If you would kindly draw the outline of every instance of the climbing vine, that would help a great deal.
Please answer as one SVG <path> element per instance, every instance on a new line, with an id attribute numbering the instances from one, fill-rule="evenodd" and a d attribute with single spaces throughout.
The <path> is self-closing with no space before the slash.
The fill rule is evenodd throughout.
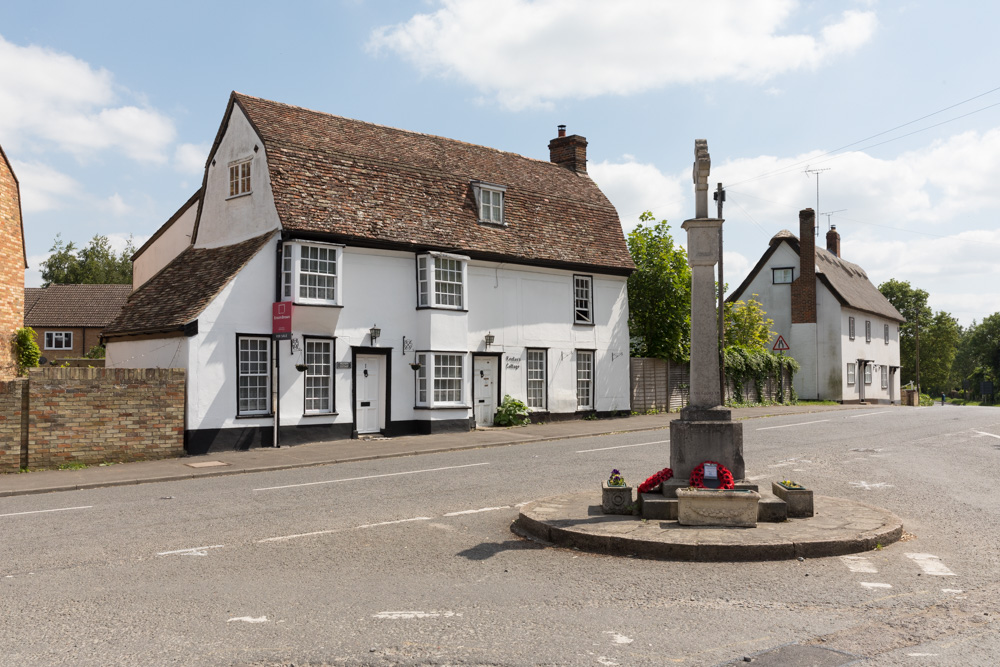
<path id="1" fill-rule="evenodd" d="M 791 385 L 791 377 L 800 369 L 800 365 L 795 359 L 757 349 L 751 349 L 740 346 L 725 347 L 724 362 L 726 375 L 733 388 L 733 397 L 729 404 L 739 405 L 749 403 L 747 384 L 752 383 L 758 402 L 764 404 L 775 402 L 782 403 L 786 402 L 786 391 L 784 376 L 787 371 L 789 377 L 788 388 L 790 392 L 788 400 L 793 403 L 796 399 L 794 389 Z M 769 382 L 776 388 L 774 401 L 766 399 Z"/>

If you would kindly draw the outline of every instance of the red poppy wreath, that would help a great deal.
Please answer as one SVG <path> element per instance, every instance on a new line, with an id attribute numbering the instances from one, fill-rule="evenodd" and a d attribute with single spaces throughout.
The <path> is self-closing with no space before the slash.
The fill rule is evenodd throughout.
<path id="1" fill-rule="evenodd" d="M 647 493 L 672 477 L 673 473 L 672 469 L 668 467 L 656 473 L 639 485 L 638 490 L 639 493 Z"/>
<path id="2" fill-rule="evenodd" d="M 713 464 L 717 466 L 717 472 L 719 483 L 719 489 L 734 489 L 734 479 L 732 473 L 722 465 L 713 461 L 706 461 L 694 468 L 690 474 L 689 483 L 691 487 L 700 488 L 705 488 L 704 477 L 704 466 L 707 464 Z"/>

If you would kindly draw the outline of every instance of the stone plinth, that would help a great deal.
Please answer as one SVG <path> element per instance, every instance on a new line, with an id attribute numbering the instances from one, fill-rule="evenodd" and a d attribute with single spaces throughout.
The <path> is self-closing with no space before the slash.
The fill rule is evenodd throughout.
<path id="1" fill-rule="evenodd" d="M 717 490 L 686 488 L 677 490 L 678 508 L 678 523 L 682 525 L 700 526 L 756 527 L 760 496 L 757 492 L 737 490 Z"/>
<path id="2" fill-rule="evenodd" d="M 674 472 L 674 480 L 687 482 L 693 468 L 705 461 L 715 461 L 726 467 L 737 482 L 745 477 L 745 464 L 743 456 L 743 438 L 742 423 L 731 421 L 731 410 L 722 407 L 706 408 L 693 407 L 682 410 L 681 418 L 670 422 L 670 466 Z"/>
<path id="3" fill-rule="evenodd" d="M 602 511 L 606 514 L 616 514 L 629 515 L 633 514 L 633 488 L 630 486 L 609 486 L 606 482 L 602 482 Z"/>
<path id="4" fill-rule="evenodd" d="M 788 516 L 794 518 L 812 517 L 814 515 L 813 498 L 813 494 L 812 490 L 803 488 L 795 489 L 790 489 L 776 482 L 772 482 L 772 491 L 774 495 L 782 500 L 786 503 Z"/>

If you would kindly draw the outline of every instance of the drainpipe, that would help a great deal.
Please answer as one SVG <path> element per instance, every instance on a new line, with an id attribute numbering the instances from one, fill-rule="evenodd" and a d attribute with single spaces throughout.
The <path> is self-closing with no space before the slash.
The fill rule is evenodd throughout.
<path id="1" fill-rule="evenodd" d="M 280 340 L 273 339 L 272 334 L 275 381 L 274 379 L 274 411 L 273 446 L 279 449 L 280 408 Z M 283 245 L 283 239 L 279 238 L 276 248 L 275 302 L 281 301 Z"/>

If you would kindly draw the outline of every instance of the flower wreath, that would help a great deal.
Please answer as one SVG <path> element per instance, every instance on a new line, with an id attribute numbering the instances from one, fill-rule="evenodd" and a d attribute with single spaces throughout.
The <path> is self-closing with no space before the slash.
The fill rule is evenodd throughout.
<path id="1" fill-rule="evenodd" d="M 704 479 L 704 466 L 707 464 L 715 464 L 717 467 L 718 478 L 720 483 L 719 489 L 734 489 L 734 479 L 732 473 L 722 465 L 713 461 L 705 461 L 694 468 L 691 473 L 689 483 L 691 487 L 700 488 L 705 488 Z"/>
<path id="2" fill-rule="evenodd" d="M 639 493 L 647 493 L 672 477 L 673 473 L 672 469 L 668 467 L 656 473 L 639 485 L 638 490 Z"/>

